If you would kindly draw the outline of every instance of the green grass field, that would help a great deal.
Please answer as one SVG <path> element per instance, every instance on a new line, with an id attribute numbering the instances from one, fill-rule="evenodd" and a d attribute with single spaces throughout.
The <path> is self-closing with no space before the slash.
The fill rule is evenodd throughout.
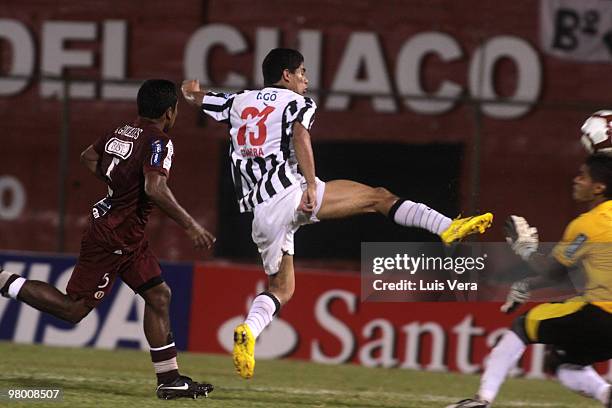
<path id="1" fill-rule="evenodd" d="M 234 407 L 299 408 L 314 407 L 439 408 L 458 399 L 472 395 L 478 384 L 478 376 L 419 372 L 396 369 L 374 369 L 351 365 L 333 366 L 291 361 L 258 361 L 254 379 L 245 382 L 234 374 L 231 359 L 227 356 L 181 353 L 179 357 L 180 371 L 198 380 L 205 380 L 215 384 L 215 390 L 208 399 L 163 401 L 157 399 L 154 394 L 155 384 L 148 353 L 129 350 L 108 351 L 89 349 L 74 349 L 20 345 L 0 342 L 0 389 L 17 388 L 63 388 L 64 395 L 62 403 L 32 403 L 0 402 L 2 406 L 13 407 L 126 407 Z M 495 407 L 546 407 L 557 408 L 600 407 L 594 401 L 572 394 L 553 381 L 513 379 L 506 383 Z"/>

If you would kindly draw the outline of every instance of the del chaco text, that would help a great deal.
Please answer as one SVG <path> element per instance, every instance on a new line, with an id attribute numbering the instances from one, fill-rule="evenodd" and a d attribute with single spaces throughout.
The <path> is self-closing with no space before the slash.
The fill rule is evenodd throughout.
<path id="1" fill-rule="evenodd" d="M 372 261 L 372 272 L 378 275 L 388 271 L 406 271 L 412 275 L 419 271 L 452 271 L 458 274 L 462 274 L 467 271 L 482 271 L 485 267 L 486 254 L 478 257 L 448 257 L 426 256 L 422 254 L 419 256 L 410 256 L 406 254 L 397 254 L 393 257 L 375 257 Z"/>

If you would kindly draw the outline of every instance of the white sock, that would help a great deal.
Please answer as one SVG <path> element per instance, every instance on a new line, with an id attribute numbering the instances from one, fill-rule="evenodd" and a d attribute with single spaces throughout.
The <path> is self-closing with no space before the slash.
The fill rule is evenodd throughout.
<path id="1" fill-rule="evenodd" d="M 585 367 L 567 364 L 562 364 L 557 371 L 557 377 L 562 385 L 571 390 L 580 394 L 599 400 L 601 403 L 606 404 L 607 402 L 610 386 L 590 365 Z"/>
<path id="2" fill-rule="evenodd" d="M 423 228 L 435 234 L 439 235 L 449 227 L 452 221 L 451 219 L 421 203 L 416 203 L 409 200 L 404 200 L 400 199 L 392 208 L 390 215 L 395 223 L 403 226 Z"/>
<path id="3" fill-rule="evenodd" d="M 270 296 L 275 296 L 271 294 L 260 294 L 254 299 L 245 322 L 249 327 L 255 338 L 259 336 L 263 329 L 268 326 L 273 319 L 274 315 L 277 311 L 277 304 Z"/>
<path id="4" fill-rule="evenodd" d="M 489 402 L 493 402 L 502 384 L 511 368 L 514 367 L 526 349 L 526 345 L 515 332 L 509 330 L 492 350 L 487 362 L 486 368 L 481 379 L 479 392 L 478 393 L 479 398 Z"/>
<path id="5" fill-rule="evenodd" d="M 17 299 L 18 294 L 24 284 L 25 284 L 26 280 L 25 278 L 19 277 L 9 285 L 8 291 L 8 295 L 13 299 Z"/>

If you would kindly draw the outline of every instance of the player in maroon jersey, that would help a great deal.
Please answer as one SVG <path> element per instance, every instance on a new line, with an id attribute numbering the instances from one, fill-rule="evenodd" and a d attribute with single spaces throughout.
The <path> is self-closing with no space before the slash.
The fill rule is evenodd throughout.
<path id="1" fill-rule="evenodd" d="M 151 355 L 158 381 L 157 394 L 159 398 L 196 397 L 212 391 L 212 385 L 195 382 L 179 373 L 176 358 L 177 352 L 170 329 L 169 310 L 171 291 L 162 278 L 159 263 L 149 247 L 144 233 L 149 214 L 155 205 L 184 228 L 196 248 L 210 248 L 216 239 L 192 218 L 178 203 L 167 184 L 173 157 L 173 144 L 167 132 L 173 127 L 178 113 L 177 94 L 174 83 L 164 80 L 148 80 L 140 87 L 137 98 L 138 118 L 134 123 L 120 126 L 111 133 L 101 137 L 81 153 L 81 161 L 89 171 L 108 185 L 108 195 L 94 205 L 89 226 L 83 236 L 78 260 L 64 294 L 45 282 L 28 280 L 6 271 L 0 271 L 0 294 L 20 300 L 39 310 L 75 324 L 82 320 L 109 292 L 117 276 L 145 300 L 144 331 L 151 349 Z"/>

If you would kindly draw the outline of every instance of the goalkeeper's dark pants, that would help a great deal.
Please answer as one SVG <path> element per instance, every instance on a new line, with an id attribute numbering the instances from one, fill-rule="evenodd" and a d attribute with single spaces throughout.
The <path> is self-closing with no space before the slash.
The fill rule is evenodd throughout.
<path id="1" fill-rule="evenodd" d="M 574 364 L 583 366 L 590 365 L 596 362 L 612 359 L 612 314 L 593 304 L 582 301 L 570 301 L 560 303 L 546 303 L 538 305 L 516 320 L 513 329 L 527 343 L 538 343 L 551 345 L 558 359 L 558 364 Z"/>

